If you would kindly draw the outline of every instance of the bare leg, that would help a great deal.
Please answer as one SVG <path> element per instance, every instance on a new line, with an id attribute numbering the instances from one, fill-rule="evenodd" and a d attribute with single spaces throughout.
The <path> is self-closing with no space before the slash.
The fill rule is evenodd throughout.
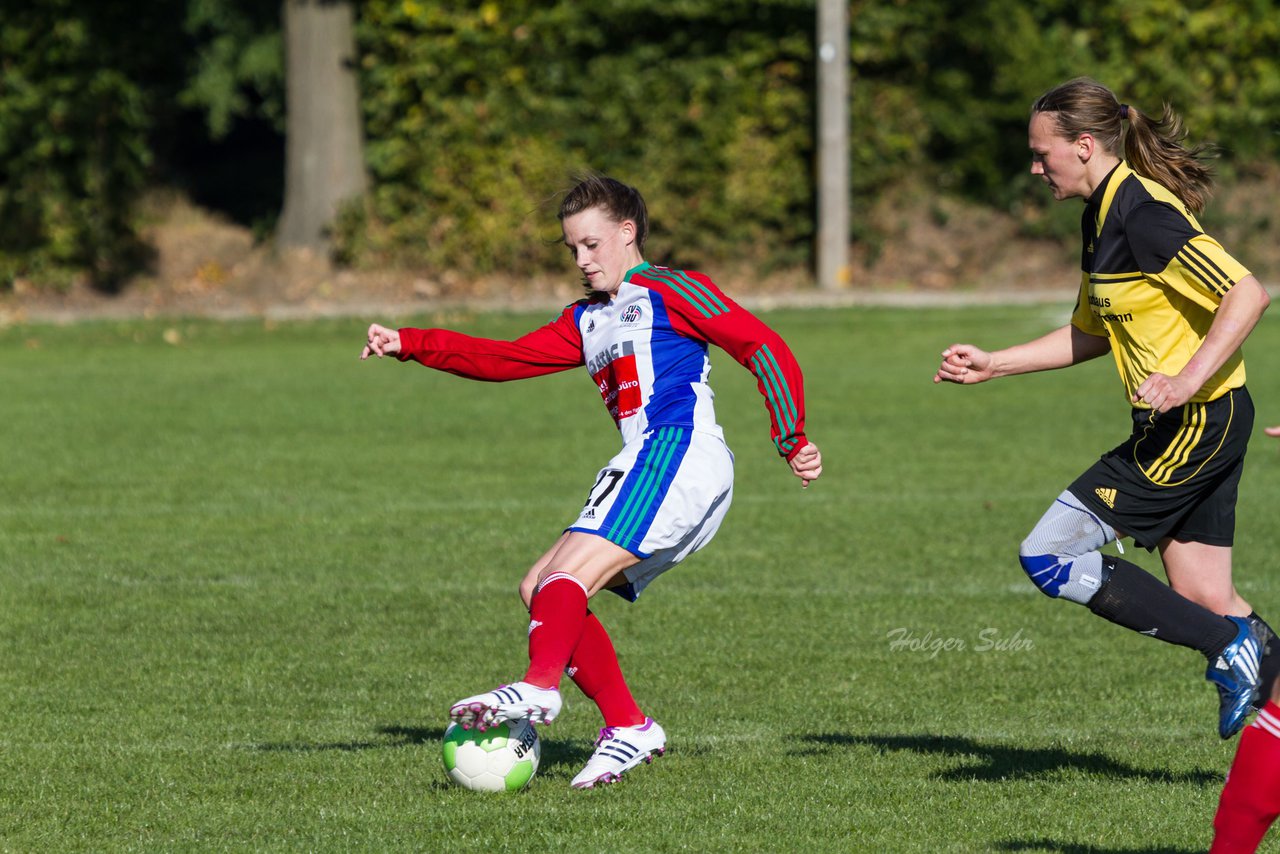
<path id="1" fill-rule="evenodd" d="M 579 532 L 565 532 L 528 570 L 520 586 L 520 595 L 526 606 L 530 607 L 533 593 L 539 583 L 553 572 L 568 573 L 578 579 L 592 596 L 600 590 L 624 582 L 620 575 L 626 569 L 640 561 L 636 556 L 598 535 Z"/>
<path id="2" fill-rule="evenodd" d="M 1167 538 L 1158 545 L 1171 588 L 1181 595 L 1215 613 L 1227 616 L 1247 617 L 1253 609 L 1237 592 L 1232 581 L 1232 547 L 1218 546 L 1195 542 L 1186 542 Z"/>

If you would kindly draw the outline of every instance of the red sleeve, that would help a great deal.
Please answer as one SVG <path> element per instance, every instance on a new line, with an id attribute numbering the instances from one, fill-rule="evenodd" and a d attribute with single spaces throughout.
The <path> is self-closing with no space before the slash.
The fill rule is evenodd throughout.
<path id="1" fill-rule="evenodd" d="M 401 361 L 415 361 L 422 365 L 470 379 L 495 382 L 528 378 L 567 370 L 584 364 L 581 335 L 575 320 L 578 303 L 566 307 L 552 322 L 513 341 L 479 338 L 448 330 L 405 328 L 399 330 L 401 347 L 398 357 Z"/>
<path id="2" fill-rule="evenodd" d="M 662 294 L 672 325 L 678 333 L 716 345 L 753 373 L 769 414 L 772 439 L 780 454 L 790 461 L 808 442 L 804 432 L 805 412 L 802 372 L 790 348 L 776 332 L 724 294 L 708 277 L 696 272 L 653 267 L 644 271 L 645 283 Z"/>

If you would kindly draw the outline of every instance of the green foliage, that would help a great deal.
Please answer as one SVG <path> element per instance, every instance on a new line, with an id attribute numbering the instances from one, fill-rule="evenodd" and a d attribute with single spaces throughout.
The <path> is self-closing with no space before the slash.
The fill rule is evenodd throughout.
<path id="1" fill-rule="evenodd" d="M 1270 3 L 1247 0 L 1224 2 L 1161 0 L 1083 4 L 1054 0 L 1033 4 L 1002 0 L 971 4 L 937 0 L 882 2 L 856 0 L 851 12 L 853 75 L 853 171 L 856 193 L 865 198 L 914 170 L 933 178 L 944 192 L 957 192 L 1024 215 L 1029 232 L 1070 235 L 1077 222 L 1041 192 L 1029 193 L 1025 129 L 1030 102 L 1049 87 L 1078 75 L 1094 76 L 1110 86 L 1124 100 L 1154 115 L 1168 102 L 1182 114 L 1194 139 L 1216 141 L 1226 157 L 1245 162 L 1275 157 L 1280 148 L 1274 117 L 1280 110 L 1280 24 Z"/>
<path id="2" fill-rule="evenodd" d="M 99 0 L 91 4 L 70 0 L 4 3 L 0 50 L 0 289 L 22 276 L 58 286 L 82 275 L 101 288 L 113 289 L 145 262 L 146 251 L 136 236 L 133 207 L 151 181 L 157 154 L 173 143 L 173 129 L 185 108 L 205 111 L 211 138 L 225 134 L 233 120 L 251 114 L 280 115 L 281 65 L 279 54 L 278 8 L 241 0 L 189 0 L 185 7 L 165 0 Z"/>
<path id="3" fill-rule="evenodd" d="M 338 257 L 356 264 L 410 264 L 469 273 L 564 270 L 554 215 L 560 194 L 586 169 L 609 173 L 642 188 L 654 213 L 650 258 L 683 266 L 805 264 L 814 232 L 814 0 L 620 0 L 591 4 L 567 0 L 369 0 L 357 6 L 368 164 L 374 182 L 367 198 L 344 213 L 338 228 Z M 1169 103 L 1183 115 L 1194 139 L 1217 142 L 1228 166 L 1272 159 L 1280 152 L 1280 19 L 1266 0 L 1110 0 L 1102 3 L 928 0 L 850 0 L 853 193 L 859 211 L 895 183 L 922 181 L 1019 214 L 1032 234 L 1070 234 L 1073 220 L 1028 181 L 1025 127 L 1029 103 L 1049 86 L 1082 73 L 1097 77 L 1148 114 Z M 282 123 L 284 86 L 278 4 L 238 0 L 4 0 L 0 42 L 0 288 L 18 274 L 56 282 L 80 271 L 109 286 L 139 261 L 130 210 L 142 187 L 161 178 L 178 128 L 196 116 L 209 141 L 224 138 L 244 119 Z M 855 235 L 871 239 L 867 223 L 854 218 Z"/>
<path id="4" fill-rule="evenodd" d="M 656 215 L 649 256 L 674 263 L 746 253 L 755 260 L 803 258 L 811 227 L 809 163 L 811 144 L 810 66 L 812 10 L 807 3 L 623 2 L 591 6 L 575 2 L 455 3 L 376 0 L 363 6 L 361 27 L 370 169 L 376 179 L 363 234 L 350 228 L 347 239 L 361 239 L 363 256 L 479 271 L 564 268 L 555 219 L 559 192 L 584 170 L 602 171 L 640 186 Z"/>
<path id="5" fill-rule="evenodd" d="M 284 76 L 279 4 L 248 2 L 241 0 L 188 0 L 185 29 L 197 46 L 195 60 L 179 100 L 182 106 L 198 109 L 205 115 L 210 135 L 216 140 L 224 137 L 237 119 L 253 116 L 266 118 L 284 130 Z"/>
<path id="6" fill-rule="evenodd" d="M 368 204 L 348 218 L 341 233 L 346 256 L 374 264 L 390 260 L 478 271 L 555 267 L 555 196 L 581 168 L 608 172 L 643 188 L 654 212 L 655 231 L 650 253 L 656 260 L 695 264 L 732 257 L 759 264 L 805 262 L 813 232 L 813 5 L 787 0 L 767 4 L 697 0 L 663 4 L 630 0 L 594 6 L 550 0 L 478 5 L 429 0 L 378 0 L 362 8 L 362 35 L 370 164 L 376 184 Z M 1220 3 L 1165 0 L 1096 4 L 934 0 L 853 0 L 850 5 L 853 192 L 860 207 L 894 183 L 923 176 L 942 189 L 1024 213 L 1030 233 L 1069 234 L 1074 227 L 1026 177 L 1025 123 L 1030 102 L 1046 88 L 1081 73 L 1098 77 L 1140 108 L 1156 114 L 1166 99 L 1182 112 L 1194 134 L 1222 142 L 1226 155 L 1247 161 L 1277 154 L 1272 116 L 1280 110 L 1280 25 L 1268 4 L 1254 0 Z"/>
<path id="7" fill-rule="evenodd" d="M 86 272 L 102 285 L 112 286 L 136 265 L 140 253 L 129 219 L 131 203 L 144 184 L 151 155 L 148 143 L 151 98 L 160 90 L 144 88 L 139 82 L 160 54 L 150 42 L 173 37 L 163 17 L 135 13 L 128 2 L 103 2 L 91 5 L 65 0 L 51 0 L 6 10 L 4 27 L 0 31 L 0 94 L 0 283 L 9 284 L 17 276 L 35 276 L 62 283 L 78 272 Z"/>

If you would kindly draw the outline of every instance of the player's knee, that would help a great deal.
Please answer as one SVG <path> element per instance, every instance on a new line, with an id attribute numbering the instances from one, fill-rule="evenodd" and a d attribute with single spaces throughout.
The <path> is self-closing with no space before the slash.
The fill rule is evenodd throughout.
<path id="1" fill-rule="evenodd" d="M 1045 552 L 1042 544 L 1038 545 L 1029 539 L 1022 544 L 1019 557 L 1022 568 L 1037 589 L 1049 597 L 1087 605 L 1103 584 L 1108 574 L 1101 552 L 1093 551 L 1080 554 L 1073 551 L 1055 552 Z"/>
<path id="2" fill-rule="evenodd" d="M 1063 491 L 1023 541 L 1019 550 L 1020 566 L 1039 590 L 1052 598 L 1064 598 L 1085 604 L 1099 585 L 1101 553 L 1096 551 L 1114 538 L 1114 530 L 1082 505 L 1070 491 Z"/>
<path id="3" fill-rule="evenodd" d="M 1062 560 L 1058 555 L 1032 553 L 1035 547 L 1029 544 L 1029 540 L 1023 542 L 1019 554 L 1019 561 L 1022 568 L 1036 588 L 1051 598 L 1058 598 L 1062 584 L 1069 576 L 1069 561 L 1064 568 Z"/>
<path id="4" fill-rule="evenodd" d="M 538 582 L 538 578 L 536 573 L 529 573 L 521 582 L 519 586 L 519 594 L 526 608 L 531 606 L 532 597 Z"/>

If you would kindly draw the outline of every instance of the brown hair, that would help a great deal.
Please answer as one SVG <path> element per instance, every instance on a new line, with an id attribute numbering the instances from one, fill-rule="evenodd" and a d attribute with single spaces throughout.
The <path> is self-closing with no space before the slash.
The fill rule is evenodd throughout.
<path id="1" fill-rule="evenodd" d="M 1212 147 L 1204 144 L 1189 148 L 1183 144 L 1187 134 L 1180 118 L 1166 102 L 1160 121 L 1154 121 L 1130 105 L 1121 104 L 1110 89 L 1091 78 L 1080 77 L 1054 87 L 1035 101 L 1031 109 L 1032 114 L 1052 112 L 1059 134 L 1071 140 L 1084 133 L 1090 133 L 1108 153 L 1125 159 L 1134 171 L 1165 186 L 1195 213 L 1201 212 L 1210 197 L 1213 173 L 1205 161 L 1212 153 Z M 1128 133 L 1124 128 L 1124 119 L 1129 121 Z"/>
<path id="2" fill-rule="evenodd" d="M 601 208 L 617 223 L 630 219 L 636 226 L 636 247 L 642 254 L 648 233 L 647 206 L 638 190 L 617 180 L 602 175 L 591 175 L 581 180 L 567 193 L 560 206 L 558 218 L 561 222 L 566 218 L 593 208 Z"/>

